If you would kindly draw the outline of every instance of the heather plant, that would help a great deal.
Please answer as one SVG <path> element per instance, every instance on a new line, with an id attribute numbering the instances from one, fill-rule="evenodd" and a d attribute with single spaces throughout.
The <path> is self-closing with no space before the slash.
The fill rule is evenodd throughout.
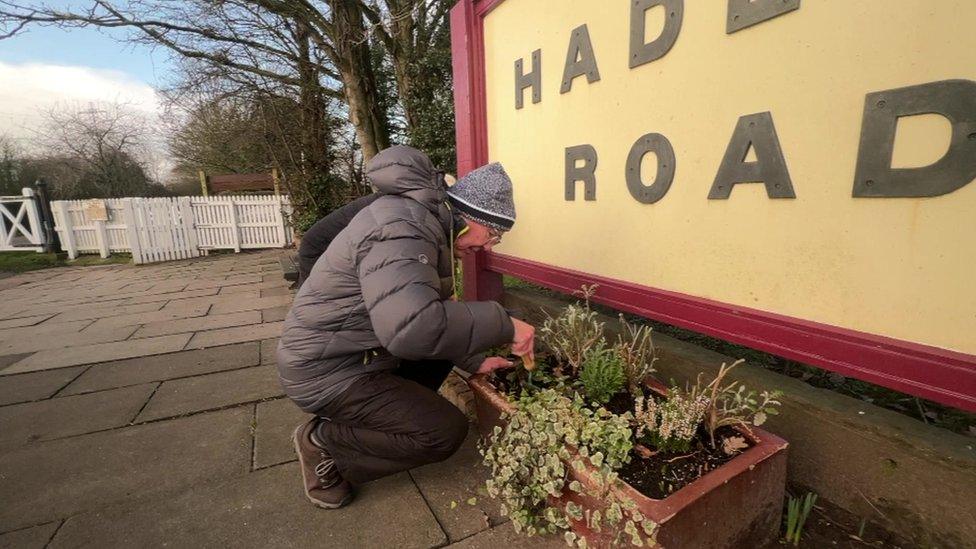
<path id="1" fill-rule="evenodd" d="M 501 513 L 511 518 L 516 531 L 531 535 L 562 532 L 567 543 L 585 547 L 585 541 L 569 531 L 572 520 L 584 520 L 593 528 L 617 533 L 619 540 L 629 539 L 634 545 L 643 545 L 644 536 L 652 537 L 657 525 L 638 513 L 633 502 L 619 498 L 610 488 L 617 480 L 616 470 L 629 460 L 632 438 L 628 417 L 614 415 L 602 407 L 592 408 L 578 395 L 567 396 L 557 390 L 547 389 L 523 395 L 516 401 L 517 410 L 509 416 L 505 428 L 497 427 L 482 451 L 485 463 L 492 471 L 486 486 L 488 493 L 501 501 Z M 591 494 L 607 502 L 605 511 L 586 511 L 570 501 L 564 506 L 553 504 L 567 488 L 578 493 Z M 577 481 L 568 482 L 568 463 L 579 470 L 585 468 L 584 462 L 591 466 L 597 488 L 587 488 Z"/>
<path id="2" fill-rule="evenodd" d="M 688 451 L 709 406 L 708 398 L 700 394 L 691 394 L 676 388 L 672 388 L 665 399 L 658 400 L 653 397 L 636 396 L 635 401 L 634 417 L 635 429 L 635 437 L 640 441 L 644 441 L 661 451 L 670 452 L 684 452 Z"/>
<path id="3" fill-rule="evenodd" d="M 654 371 L 654 365 L 657 360 L 656 354 L 651 335 L 651 328 L 647 326 L 639 326 L 627 322 L 621 313 L 618 318 L 621 326 L 614 349 L 622 362 L 628 391 L 635 396 L 643 394 L 643 386 L 645 381 Z"/>
<path id="4" fill-rule="evenodd" d="M 614 349 L 605 347 L 600 343 L 588 350 L 585 355 L 578 379 L 581 388 L 585 396 L 592 402 L 605 405 L 614 395 L 622 390 L 626 382 L 625 369 L 624 363 Z"/>

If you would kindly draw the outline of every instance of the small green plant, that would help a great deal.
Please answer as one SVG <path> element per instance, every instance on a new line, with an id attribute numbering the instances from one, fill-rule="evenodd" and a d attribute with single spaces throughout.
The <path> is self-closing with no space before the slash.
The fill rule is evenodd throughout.
<path id="1" fill-rule="evenodd" d="M 497 427 L 482 451 L 485 463 L 492 471 L 486 486 L 489 495 L 500 500 L 502 514 L 510 517 L 516 531 L 531 535 L 562 532 L 566 541 L 584 547 L 586 541 L 569 531 L 572 520 L 584 520 L 597 530 L 617 531 L 622 540 L 627 535 L 636 546 L 643 543 L 640 530 L 647 536 L 653 536 L 657 525 L 638 513 L 633 502 L 620 500 L 610 488 L 617 479 L 616 470 L 629 460 L 632 438 L 627 417 L 614 415 L 601 407 L 591 409 L 579 395 L 569 397 L 556 390 L 546 389 L 530 394 L 524 394 L 517 400 L 517 410 L 509 416 L 505 428 Z M 568 464 L 579 470 L 584 469 L 584 461 L 594 469 L 597 487 L 592 494 L 607 502 L 607 510 L 588 512 L 571 502 L 563 506 L 551 505 L 567 488 L 578 493 L 591 493 L 578 481 L 568 482 L 569 473 Z"/>
<path id="2" fill-rule="evenodd" d="M 645 442 L 661 451 L 672 452 L 684 452 L 688 451 L 709 404 L 705 395 L 693 395 L 676 388 L 672 388 L 665 399 L 659 401 L 652 397 L 647 398 L 640 396 L 635 398 L 634 420 L 635 424 L 635 435 L 639 441 Z"/>
<path id="3" fill-rule="evenodd" d="M 538 333 L 540 341 L 552 354 L 556 360 L 569 366 L 570 372 L 555 372 L 559 374 L 567 374 L 571 377 L 577 377 L 585 356 L 589 349 L 603 341 L 604 323 L 597 321 L 598 313 L 590 309 L 589 300 L 595 290 L 593 286 L 584 286 L 580 293 L 584 298 L 583 304 L 568 305 L 559 316 L 553 317 L 548 315 Z"/>
<path id="4" fill-rule="evenodd" d="M 761 426 L 769 416 L 779 414 L 777 407 L 782 403 L 777 399 L 783 394 L 779 391 L 757 393 L 753 391 L 747 391 L 744 386 L 735 381 L 723 386 L 722 382 L 731 369 L 744 362 L 741 358 L 730 365 L 722 364 L 716 377 L 707 385 L 702 388 L 701 375 L 688 392 L 694 396 L 703 395 L 707 398 L 709 404 L 704 419 L 705 428 L 709 435 L 711 444 L 715 447 L 715 431 L 724 426 L 736 426 L 750 432 L 750 425 Z"/>
<path id="5" fill-rule="evenodd" d="M 651 336 L 651 328 L 647 326 L 639 326 L 627 322 L 621 313 L 618 319 L 621 325 L 619 334 L 614 349 L 622 362 L 628 390 L 632 395 L 637 396 L 643 393 L 642 389 L 646 379 L 654 372 L 654 365 L 657 360 L 656 353 Z"/>
<path id="6" fill-rule="evenodd" d="M 810 492 L 801 498 L 795 498 L 790 495 L 787 504 L 786 531 L 785 538 L 786 542 L 798 546 L 801 538 L 804 525 L 817 499 L 817 494 Z"/>
<path id="7" fill-rule="evenodd" d="M 606 404 L 612 397 L 623 389 L 626 381 L 624 364 L 614 349 L 608 349 L 598 344 L 586 353 L 579 375 L 579 381 L 583 392 L 590 401 L 600 404 Z"/>

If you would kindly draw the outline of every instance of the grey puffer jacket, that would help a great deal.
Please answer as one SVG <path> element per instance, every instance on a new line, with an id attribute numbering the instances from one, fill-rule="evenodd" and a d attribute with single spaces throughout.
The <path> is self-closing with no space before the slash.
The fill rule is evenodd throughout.
<path id="1" fill-rule="evenodd" d="M 511 341 L 515 330 L 507 312 L 496 302 L 458 302 L 450 300 L 453 292 L 452 213 L 447 205 L 445 184 L 425 154 L 408 146 L 396 146 L 381 152 L 367 164 L 366 175 L 377 191 L 384 195 L 358 213 L 318 260 L 296 296 L 285 322 L 277 353 L 279 377 L 286 394 L 305 411 L 314 413 L 368 372 L 396 368 L 399 359 L 446 359 L 473 373 L 480 364 L 482 351 Z"/>

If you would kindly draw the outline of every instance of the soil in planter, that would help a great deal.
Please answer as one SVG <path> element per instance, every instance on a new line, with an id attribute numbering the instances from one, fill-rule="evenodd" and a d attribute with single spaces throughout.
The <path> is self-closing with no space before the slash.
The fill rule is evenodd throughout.
<path id="1" fill-rule="evenodd" d="M 720 447 L 713 449 L 710 444 L 706 433 L 700 432 L 693 441 L 691 449 L 683 453 L 671 453 L 659 452 L 647 458 L 642 457 L 636 450 L 631 450 L 631 460 L 618 471 L 620 478 L 645 495 L 654 499 L 663 499 L 690 483 L 727 462 L 738 454 L 726 455 Z M 742 436 L 731 427 L 721 427 L 716 432 L 716 440 L 731 436 Z"/>

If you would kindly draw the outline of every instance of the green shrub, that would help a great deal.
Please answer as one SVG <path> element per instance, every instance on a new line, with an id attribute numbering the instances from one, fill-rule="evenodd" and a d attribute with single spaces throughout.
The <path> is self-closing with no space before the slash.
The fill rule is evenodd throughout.
<path id="1" fill-rule="evenodd" d="M 651 330 L 650 326 L 636 325 L 626 322 L 624 315 L 620 313 L 619 320 L 621 326 L 617 341 L 614 347 L 616 353 L 620 358 L 623 364 L 628 390 L 635 397 L 644 393 L 642 389 L 646 379 L 655 371 L 654 365 L 657 360 L 656 354 L 651 335 Z"/>
<path id="2" fill-rule="evenodd" d="M 632 443 L 632 435 L 627 416 L 617 416 L 602 408 L 592 409 L 577 394 L 570 398 L 556 390 L 548 389 L 531 394 L 525 394 L 516 402 L 517 408 L 504 428 L 497 427 L 482 451 L 485 463 L 492 471 L 486 486 L 489 495 L 500 500 L 502 514 L 510 517 L 516 531 L 530 535 L 563 532 L 565 540 L 583 547 L 586 543 L 568 531 L 571 520 L 585 520 L 597 531 L 604 529 L 615 533 L 619 541 L 630 539 L 634 545 L 643 545 L 643 535 L 653 539 L 657 525 L 637 512 L 634 501 L 620 499 L 609 488 L 618 478 L 614 471 L 628 461 Z M 559 498 L 566 488 L 575 492 L 589 494 L 607 503 L 606 511 L 586 512 L 571 501 L 564 507 L 551 505 L 551 498 Z M 576 469 L 582 469 L 584 460 L 593 466 L 597 489 L 588 489 L 576 481 L 568 482 L 568 462 Z"/>
<path id="3" fill-rule="evenodd" d="M 601 404 L 605 404 L 616 394 L 624 388 L 626 381 L 623 362 L 618 354 L 612 349 L 606 349 L 602 345 L 598 345 L 586 353 L 578 378 L 583 392 L 590 401 Z"/>
<path id="4" fill-rule="evenodd" d="M 582 305 L 576 304 L 568 305 L 561 314 L 555 317 L 548 316 L 537 334 L 541 342 L 552 354 L 556 360 L 569 366 L 570 370 L 567 374 L 571 377 L 576 377 L 587 353 L 590 349 L 604 341 L 603 331 L 604 323 L 597 321 L 598 313 L 591 310 L 588 301 Z"/>

